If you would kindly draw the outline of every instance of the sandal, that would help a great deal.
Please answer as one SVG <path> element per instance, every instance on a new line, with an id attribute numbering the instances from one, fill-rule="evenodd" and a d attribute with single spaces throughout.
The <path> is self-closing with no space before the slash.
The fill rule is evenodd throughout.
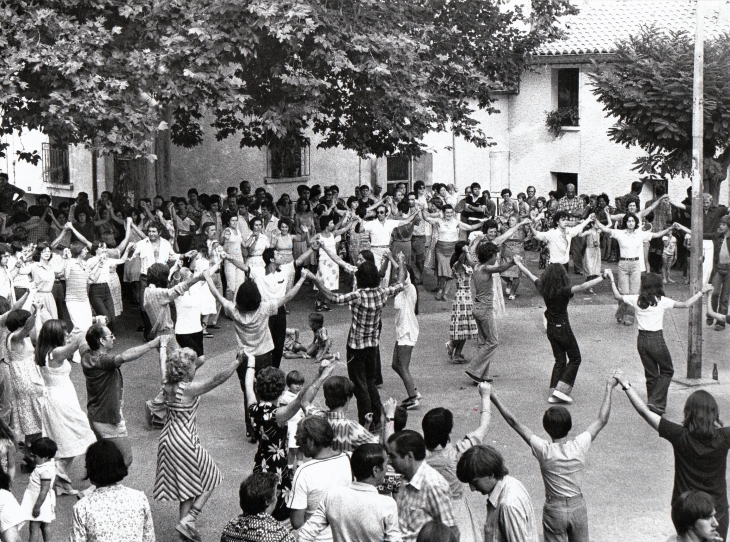
<path id="1" fill-rule="evenodd" d="M 516 295 L 514 294 L 510 294 L 508 297 L 509 300 L 514 300 L 516 299 Z"/>
<path id="2" fill-rule="evenodd" d="M 182 535 L 184 539 L 189 540 L 196 542 L 203 542 L 200 534 L 196 528 L 184 523 L 180 521 L 175 528 L 178 533 Z"/>

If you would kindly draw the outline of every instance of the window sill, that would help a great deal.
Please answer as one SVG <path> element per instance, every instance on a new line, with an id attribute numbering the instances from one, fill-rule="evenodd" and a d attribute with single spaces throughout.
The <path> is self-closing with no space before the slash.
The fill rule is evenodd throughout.
<path id="1" fill-rule="evenodd" d="M 581 126 L 561 126 L 561 131 L 568 132 L 579 132 L 581 128 L 579 127 Z"/>
<path id="2" fill-rule="evenodd" d="M 48 187 L 53 189 L 73 191 L 74 189 L 74 185 L 73 183 L 65 184 L 46 182 L 42 183 Z"/>
<path id="3" fill-rule="evenodd" d="M 295 183 L 302 184 L 307 183 L 311 180 L 309 174 L 304 176 L 283 178 L 279 178 L 265 177 L 264 180 L 265 184 L 282 184 Z"/>

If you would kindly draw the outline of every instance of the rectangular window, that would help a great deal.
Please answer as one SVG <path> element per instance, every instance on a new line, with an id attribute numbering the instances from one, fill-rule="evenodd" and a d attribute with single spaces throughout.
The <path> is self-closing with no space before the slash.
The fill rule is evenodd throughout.
<path id="1" fill-rule="evenodd" d="M 406 183 L 408 189 L 410 190 L 410 179 L 411 161 L 409 157 L 402 155 L 387 156 L 387 192 L 392 195 L 395 191 L 395 188 L 398 183 Z"/>
<path id="2" fill-rule="evenodd" d="M 70 176 L 68 147 L 55 144 L 51 141 L 42 144 L 43 176 L 44 183 L 59 184 L 70 184 Z"/>
<path id="3" fill-rule="evenodd" d="M 309 166 L 309 143 L 302 145 L 299 141 L 293 138 L 285 138 L 268 145 L 267 160 L 267 177 L 274 179 L 288 179 L 306 177 L 310 175 Z"/>
<path id="4" fill-rule="evenodd" d="M 576 189 L 576 194 L 578 191 L 578 174 L 572 173 L 553 172 L 552 174 L 556 182 L 556 189 L 560 197 L 564 196 L 566 192 L 565 188 L 567 184 L 573 184 Z"/>
<path id="5" fill-rule="evenodd" d="M 579 110 L 579 76 L 580 70 L 576 68 L 571 68 L 567 69 L 557 69 L 558 82 L 557 89 L 557 100 L 558 110 L 562 112 L 562 126 L 579 126 L 578 114 Z"/>

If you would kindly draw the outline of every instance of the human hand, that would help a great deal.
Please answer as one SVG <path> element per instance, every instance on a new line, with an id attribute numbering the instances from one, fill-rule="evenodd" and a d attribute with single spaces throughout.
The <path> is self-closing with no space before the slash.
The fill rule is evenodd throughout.
<path id="1" fill-rule="evenodd" d="M 163 347 L 167 347 L 169 342 L 171 338 L 171 335 L 161 335 L 156 338 L 157 342 L 157 343 L 156 347 L 160 348 Z"/>
<path id="2" fill-rule="evenodd" d="M 514 263 L 517 264 L 523 264 L 524 260 L 523 260 L 522 256 L 518 255 L 514 255 L 513 258 Z"/>
<path id="3" fill-rule="evenodd" d="M 301 270 L 300 279 L 306 280 L 311 276 L 311 272 L 307 269 L 303 269 Z"/>
<path id="4" fill-rule="evenodd" d="M 64 230 L 71 230 L 72 228 L 73 227 L 71 222 L 69 220 L 64 226 Z"/>
<path id="5" fill-rule="evenodd" d="M 386 418 L 393 418 L 397 407 L 397 403 L 395 399 L 390 398 L 383 403 L 383 408 Z"/>
<path id="6" fill-rule="evenodd" d="M 612 373 L 608 378 L 606 384 L 608 388 L 612 389 L 619 384 L 619 382 L 616 377 Z"/>
<path id="7" fill-rule="evenodd" d="M 595 213 L 591 213 L 588 218 L 592 221 L 595 221 L 596 219 L 596 215 Z"/>
<path id="8" fill-rule="evenodd" d="M 490 397 L 492 392 L 492 386 L 490 383 L 486 382 L 480 382 L 478 385 L 478 391 L 481 397 Z"/>
<path id="9" fill-rule="evenodd" d="M 32 510 L 32 516 L 35 518 L 39 516 L 40 514 L 41 505 L 39 504 L 35 504 Z"/>
<path id="10" fill-rule="evenodd" d="M 707 294 L 712 292 L 714 288 L 711 284 L 705 284 L 702 288 L 702 290 L 701 290 L 703 294 Z"/>
<path id="11" fill-rule="evenodd" d="M 626 377 L 621 369 L 615 369 L 612 375 L 613 378 L 623 387 L 628 387 L 630 384 L 629 380 Z"/>
<path id="12" fill-rule="evenodd" d="M 399 252 L 397 258 L 399 262 L 401 264 L 405 262 L 405 256 L 403 252 Z M 469 247 L 463 247 L 466 249 Z"/>

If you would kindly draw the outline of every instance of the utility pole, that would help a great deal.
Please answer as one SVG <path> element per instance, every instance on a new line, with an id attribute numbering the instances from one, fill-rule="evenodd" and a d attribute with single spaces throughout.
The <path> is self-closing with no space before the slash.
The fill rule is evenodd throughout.
<path id="1" fill-rule="evenodd" d="M 702 288 L 703 220 L 703 204 L 702 200 L 704 163 L 703 154 L 703 136 L 704 108 L 703 89 L 704 39 L 703 35 L 704 17 L 703 0 L 697 0 L 695 4 L 696 8 L 696 34 L 694 50 L 693 105 L 692 136 L 692 200 L 691 223 L 691 249 L 690 268 L 691 292 L 697 292 Z M 701 301 L 690 306 L 687 369 L 687 379 L 699 379 L 702 375 L 702 330 L 703 310 Z"/>

